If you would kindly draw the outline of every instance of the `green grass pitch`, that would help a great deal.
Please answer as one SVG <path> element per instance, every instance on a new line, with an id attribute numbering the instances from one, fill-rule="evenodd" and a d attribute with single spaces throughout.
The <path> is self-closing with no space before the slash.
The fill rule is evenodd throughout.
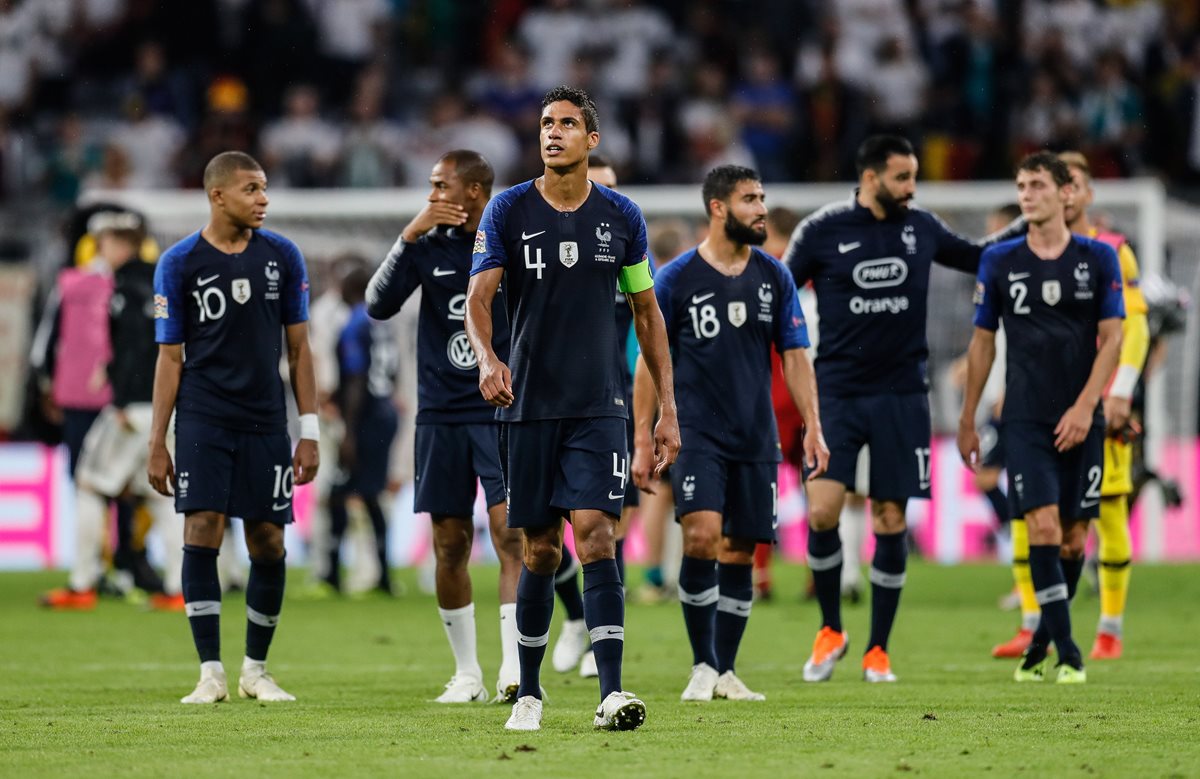
<path id="1" fill-rule="evenodd" d="M 197 666 L 185 618 L 106 601 L 93 613 L 48 613 L 34 608 L 36 594 L 63 581 L 60 573 L 0 575 L 0 776 L 456 777 L 559 776 L 694 777 L 811 776 L 1200 776 L 1200 566 L 1139 566 L 1134 573 L 1124 660 L 1089 664 L 1089 683 L 1080 687 L 1013 683 L 1011 661 L 991 661 L 988 649 L 1013 631 L 1016 617 L 996 611 L 996 598 L 1010 582 L 1002 566 L 941 567 L 913 564 L 890 648 L 899 684 L 869 686 L 860 680 L 859 658 L 868 628 L 867 606 L 845 609 L 852 647 L 829 684 L 803 684 L 800 673 L 818 623 L 816 605 L 798 603 L 803 569 L 778 565 L 775 602 L 755 605 L 738 669 L 750 686 L 769 695 L 767 703 L 679 703 L 691 662 L 678 605 L 629 606 L 624 685 L 648 702 L 648 723 L 633 733 L 593 732 L 590 721 L 598 698 L 595 682 L 547 670 L 544 679 L 549 697 L 541 733 L 509 734 L 502 729 L 509 707 L 486 705 L 447 707 L 430 704 L 453 669 L 432 597 L 416 594 L 410 571 L 401 573 L 410 594 L 392 601 L 309 602 L 288 598 L 269 665 L 283 686 L 300 698 L 294 705 L 239 701 L 194 708 L 176 702 L 195 684 Z M 474 570 L 482 663 L 491 686 L 498 662 L 495 568 Z M 245 631 L 242 598 L 225 598 L 224 659 L 234 685 Z M 1075 632 L 1086 653 L 1094 634 L 1098 600 L 1083 595 L 1073 609 Z"/>

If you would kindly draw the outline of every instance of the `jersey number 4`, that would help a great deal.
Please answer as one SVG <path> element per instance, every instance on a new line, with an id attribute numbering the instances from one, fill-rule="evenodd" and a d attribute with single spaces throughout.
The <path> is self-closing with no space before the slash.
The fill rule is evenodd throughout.
<path id="1" fill-rule="evenodd" d="M 536 249 L 534 255 L 535 261 L 531 261 L 531 254 L 530 247 L 527 243 L 524 247 L 524 260 L 526 269 L 532 270 L 536 270 L 538 280 L 542 280 L 543 276 L 543 271 L 547 265 L 543 261 L 541 248 Z"/>

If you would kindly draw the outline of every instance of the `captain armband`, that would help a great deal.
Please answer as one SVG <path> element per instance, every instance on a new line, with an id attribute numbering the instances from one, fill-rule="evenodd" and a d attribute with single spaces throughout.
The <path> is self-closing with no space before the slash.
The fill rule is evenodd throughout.
<path id="1" fill-rule="evenodd" d="M 649 260 L 645 255 L 639 263 L 621 268 L 618 279 L 618 288 L 620 292 L 627 294 L 635 294 L 653 288 L 654 284 L 650 269 Z"/>

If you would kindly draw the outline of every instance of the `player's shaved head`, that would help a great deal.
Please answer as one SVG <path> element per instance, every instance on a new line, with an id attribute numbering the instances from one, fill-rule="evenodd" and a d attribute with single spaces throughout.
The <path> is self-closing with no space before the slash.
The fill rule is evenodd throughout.
<path id="1" fill-rule="evenodd" d="M 736 165 L 722 165 L 710 170 L 706 176 L 702 186 L 702 196 L 704 203 L 706 215 L 711 215 L 711 204 L 712 200 L 727 201 L 742 181 L 760 181 L 760 177 L 757 172 L 750 168 Z"/>
<path id="2" fill-rule="evenodd" d="M 490 197 L 495 178 L 493 169 L 489 162 L 479 153 L 471 150 L 460 149 L 448 152 L 440 157 L 438 162 L 452 163 L 455 167 L 455 173 L 464 185 L 478 184 L 486 197 Z"/>
<path id="3" fill-rule="evenodd" d="M 238 171 L 244 171 L 262 172 L 263 168 L 255 159 L 248 154 L 238 151 L 227 151 L 217 155 L 206 165 L 203 176 L 203 185 L 206 191 L 226 185 Z"/>
<path id="4" fill-rule="evenodd" d="M 1049 151 L 1044 150 L 1029 154 L 1018 164 L 1017 172 L 1026 171 L 1032 173 L 1041 170 L 1048 172 L 1057 186 L 1061 187 L 1072 183 L 1071 173 L 1067 163 L 1061 159 L 1059 155 Z"/>
<path id="5" fill-rule="evenodd" d="M 588 133 L 599 132 L 598 113 L 595 103 L 584 90 L 563 85 L 549 90 L 542 99 L 541 107 L 543 111 L 552 103 L 563 101 L 571 103 L 581 110 L 584 120 L 585 128 Z"/>

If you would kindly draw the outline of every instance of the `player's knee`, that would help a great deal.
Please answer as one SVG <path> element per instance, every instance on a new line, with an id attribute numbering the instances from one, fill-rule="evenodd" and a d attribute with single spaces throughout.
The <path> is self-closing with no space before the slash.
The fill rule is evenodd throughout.
<path id="1" fill-rule="evenodd" d="M 525 566 L 532 572 L 543 575 L 553 574 L 557 569 L 561 560 L 561 547 L 553 543 L 548 539 L 542 538 L 532 539 L 527 537 L 524 544 L 523 557 Z"/>
<path id="2" fill-rule="evenodd" d="M 1056 506 L 1044 506 L 1032 510 L 1027 513 L 1025 518 L 1028 531 L 1029 543 L 1035 545 L 1058 544 L 1062 542 L 1062 530 Z"/>
<path id="3" fill-rule="evenodd" d="M 810 507 L 809 516 L 809 525 L 811 529 L 822 531 L 829 530 L 838 526 L 840 514 L 840 505 L 822 505 L 814 504 Z"/>
<path id="4" fill-rule="evenodd" d="M 456 569 L 466 567 L 471 553 L 473 527 L 470 523 L 448 518 L 440 519 L 434 521 L 433 534 L 435 557 L 438 567 Z"/>
<path id="5" fill-rule="evenodd" d="M 710 523 L 699 521 L 683 522 L 683 553 L 690 557 L 702 559 L 714 559 L 718 551 L 721 537 L 719 527 L 715 527 Z"/>
<path id="6" fill-rule="evenodd" d="M 873 501 L 872 506 L 872 522 L 874 532 L 887 535 L 903 532 L 906 528 L 906 519 L 904 505 L 891 501 Z"/>
<path id="7" fill-rule="evenodd" d="M 1000 470 L 989 468 L 982 468 L 974 474 L 974 485 L 977 490 L 982 493 L 987 493 L 994 489 L 998 486 L 999 482 Z"/>
<path id="8" fill-rule="evenodd" d="M 215 548 L 220 546 L 224 531 L 224 520 L 221 515 L 211 512 L 199 512 L 186 516 L 184 526 L 185 544 Z"/>

